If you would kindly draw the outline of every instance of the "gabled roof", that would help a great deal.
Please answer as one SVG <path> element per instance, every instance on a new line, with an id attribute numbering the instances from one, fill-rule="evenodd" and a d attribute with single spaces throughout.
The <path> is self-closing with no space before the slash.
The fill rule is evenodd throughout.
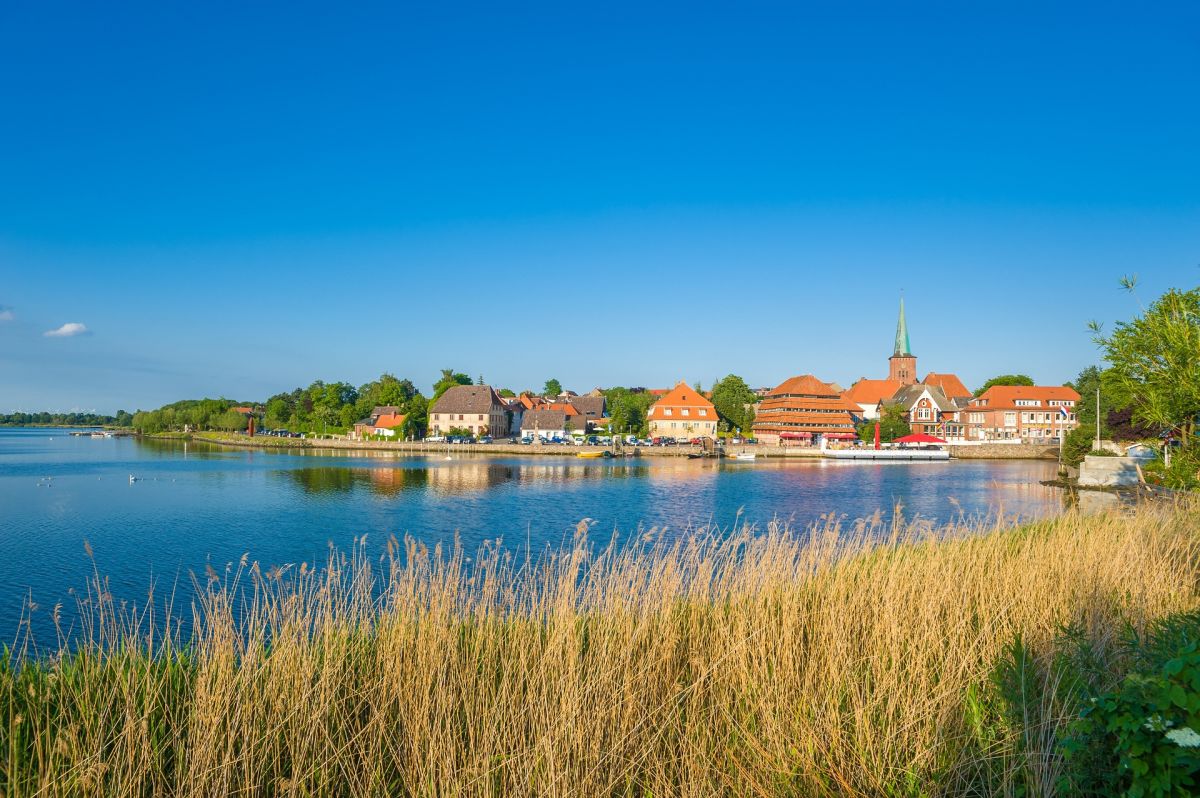
<path id="1" fill-rule="evenodd" d="M 386 414 L 396 414 L 401 412 L 401 408 L 398 406 L 375 406 L 371 412 L 370 416 L 378 416 Z"/>
<path id="2" fill-rule="evenodd" d="M 861 378 L 842 394 L 842 398 L 860 405 L 874 405 L 895 395 L 904 385 L 902 381 L 890 379 L 873 379 Z"/>
<path id="3" fill-rule="evenodd" d="M 941 388 L 935 385 L 928 385 L 917 383 L 905 386 L 890 399 L 885 400 L 884 404 L 902 406 L 906 411 L 910 411 L 922 396 L 927 393 L 937 409 L 943 412 L 954 412 L 960 408 L 945 395 Z"/>
<path id="4" fill-rule="evenodd" d="M 395 413 L 385 413 L 378 416 L 375 420 L 373 426 L 380 428 L 392 429 L 403 425 L 406 415 Z"/>
<path id="5" fill-rule="evenodd" d="M 521 426 L 521 431 L 530 431 L 543 430 L 547 431 L 564 430 L 566 425 L 567 417 L 561 410 L 540 409 L 530 410 L 523 414 Z"/>
<path id="6" fill-rule="evenodd" d="M 490 413 L 493 407 L 503 409 L 507 407 L 494 389 L 486 385 L 460 385 L 449 388 L 428 411 L 434 413 Z"/>
<path id="7" fill-rule="evenodd" d="M 571 397 L 570 404 L 583 414 L 591 418 L 598 418 L 604 415 L 606 404 L 605 396 L 592 396 L 587 396 Z"/>
<path id="8" fill-rule="evenodd" d="M 956 375 L 951 373 L 941 374 L 931 372 L 921 381 L 925 384 L 936 385 L 949 399 L 971 398 L 973 394 Z"/>
<path id="9" fill-rule="evenodd" d="M 830 385 L 809 374 L 791 377 L 768 393 L 768 397 L 787 395 L 830 396 L 837 396 L 838 392 L 834 391 Z"/>
<path id="10" fill-rule="evenodd" d="M 715 407 L 709 400 L 689 386 L 686 382 L 680 381 L 676 386 L 656 401 L 647 411 L 647 419 L 660 419 L 665 417 L 662 411 L 666 408 L 691 408 L 704 409 L 712 412 L 711 418 L 716 419 Z"/>
<path id="11" fill-rule="evenodd" d="M 1079 402 L 1081 397 L 1074 389 L 1067 386 L 993 386 L 971 402 L 972 407 L 982 405 L 990 409 L 1004 408 L 1015 409 L 1017 399 L 1035 399 L 1046 403 L 1053 400 Z"/>

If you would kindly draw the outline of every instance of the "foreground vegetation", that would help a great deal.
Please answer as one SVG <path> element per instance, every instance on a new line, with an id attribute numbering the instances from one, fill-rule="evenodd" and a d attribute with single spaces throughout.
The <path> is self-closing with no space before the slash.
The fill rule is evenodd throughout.
<path id="1" fill-rule="evenodd" d="M 16 651 L 0 669 L 0 790 L 5 795 L 595 795 L 1030 795 L 1189 794 L 1197 766 L 1188 729 L 1200 729 L 1200 657 L 1197 653 L 1200 507 L 1180 503 L 1090 517 L 1074 515 L 1013 529 L 964 523 L 945 528 L 874 520 L 843 529 L 833 520 L 800 536 L 780 527 L 719 537 L 704 530 L 677 542 L 657 543 L 652 529 L 632 545 L 594 545 L 584 523 L 566 549 L 529 560 L 492 544 L 473 554 L 392 539 L 375 559 L 364 542 L 315 569 L 309 563 L 266 569 L 246 559 L 199 578 L 187 636 L 157 608 L 126 609 L 98 577 L 81 600 L 83 642 L 50 655 Z"/>

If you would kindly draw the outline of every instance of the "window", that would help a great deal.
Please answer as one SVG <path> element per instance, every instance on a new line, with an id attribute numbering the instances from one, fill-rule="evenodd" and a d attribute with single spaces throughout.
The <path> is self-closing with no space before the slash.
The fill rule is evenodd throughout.
<path id="1" fill-rule="evenodd" d="M 1005 426 L 1010 427 L 1016 426 L 1016 412 L 1005 412 L 1005 418 L 1004 420 Z"/>
<path id="2" fill-rule="evenodd" d="M 930 420 L 930 412 L 929 408 L 922 407 L 918 409 L 918 413 L 917 415 L 919 420 Z"/>
<path id="3" fill-rule="evenodd" d="M 664 408 L 663 411 L 663 415 L 668 417 L 672 415 L 672 409 L 668 408 Z"/>
<path id="4" fill-rule="evenodd" d="M 700 409 L 699 410 L 699 415 L 703 417 L 707 416 L 707 410 L 703 408 L 702 408 Z"/>
<path id="5" fill-rule="evenodd" d="M 691 411 L 687 408 L 683 408 L 681 411 L 681 415 L 685 416 L 689 416 Z"/>
<path id="6" fill-rule="evenodd" d="M 478 420 L 480 421 L 484 420 L 484 415 L 480 414 L 478 416 Z"/>

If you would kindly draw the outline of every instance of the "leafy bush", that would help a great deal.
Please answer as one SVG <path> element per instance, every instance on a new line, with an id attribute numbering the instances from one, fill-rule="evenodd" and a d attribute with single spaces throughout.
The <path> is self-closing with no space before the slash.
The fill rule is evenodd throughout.
<path id="1" fill-rule="evenodd" d="M 1155 460 L 1143 466 L 1148 481 L 1176 490 L 1200 490 L 1200 455 L 1197 448 L 1200 442 L 1193 442 L 1189 449 L 1177 448 L 1171 452 L 1169 466 L 1161 459 Z"/>
<path id="2" fill-rule="evenodd" d="M 1080 769 L 1079 785 L 1088 794 L 1143 796 L 1191 796 L 1200 788 L 1200 613 L 1172 616 L 1152 626 L 1143 637 L 1129 630 L 1125 647 L 1130 669 L 1112 688 L 1085 697 L 1084 709 L 1063 743 L 1069 756 L 1090 764 L 1087 770 Z M 1090 767 L 1098 760 L 1107 760 L 1101 769 Z"/>

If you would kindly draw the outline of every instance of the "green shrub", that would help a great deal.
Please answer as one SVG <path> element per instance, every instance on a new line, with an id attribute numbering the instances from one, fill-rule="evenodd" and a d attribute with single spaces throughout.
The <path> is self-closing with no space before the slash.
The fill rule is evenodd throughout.
<path id="1" fill-rule="evenodd" d="M 1147 796 L 1191 796 L 1200 789 L 1200 612 L 1169 617 L 1151 626 L 1143 636 L 1128 630 L 1122 658 L 1130 669 L 1114 684 L 1100 690 L 1088 689 L 1104 681 L 1102 672 L 1089 663 L 1096 659 L 1075 657 L 1079 670 L 1083 710 L 1064 738 L 1064 748 L 1072 765 L 1073 794 Z"/>

